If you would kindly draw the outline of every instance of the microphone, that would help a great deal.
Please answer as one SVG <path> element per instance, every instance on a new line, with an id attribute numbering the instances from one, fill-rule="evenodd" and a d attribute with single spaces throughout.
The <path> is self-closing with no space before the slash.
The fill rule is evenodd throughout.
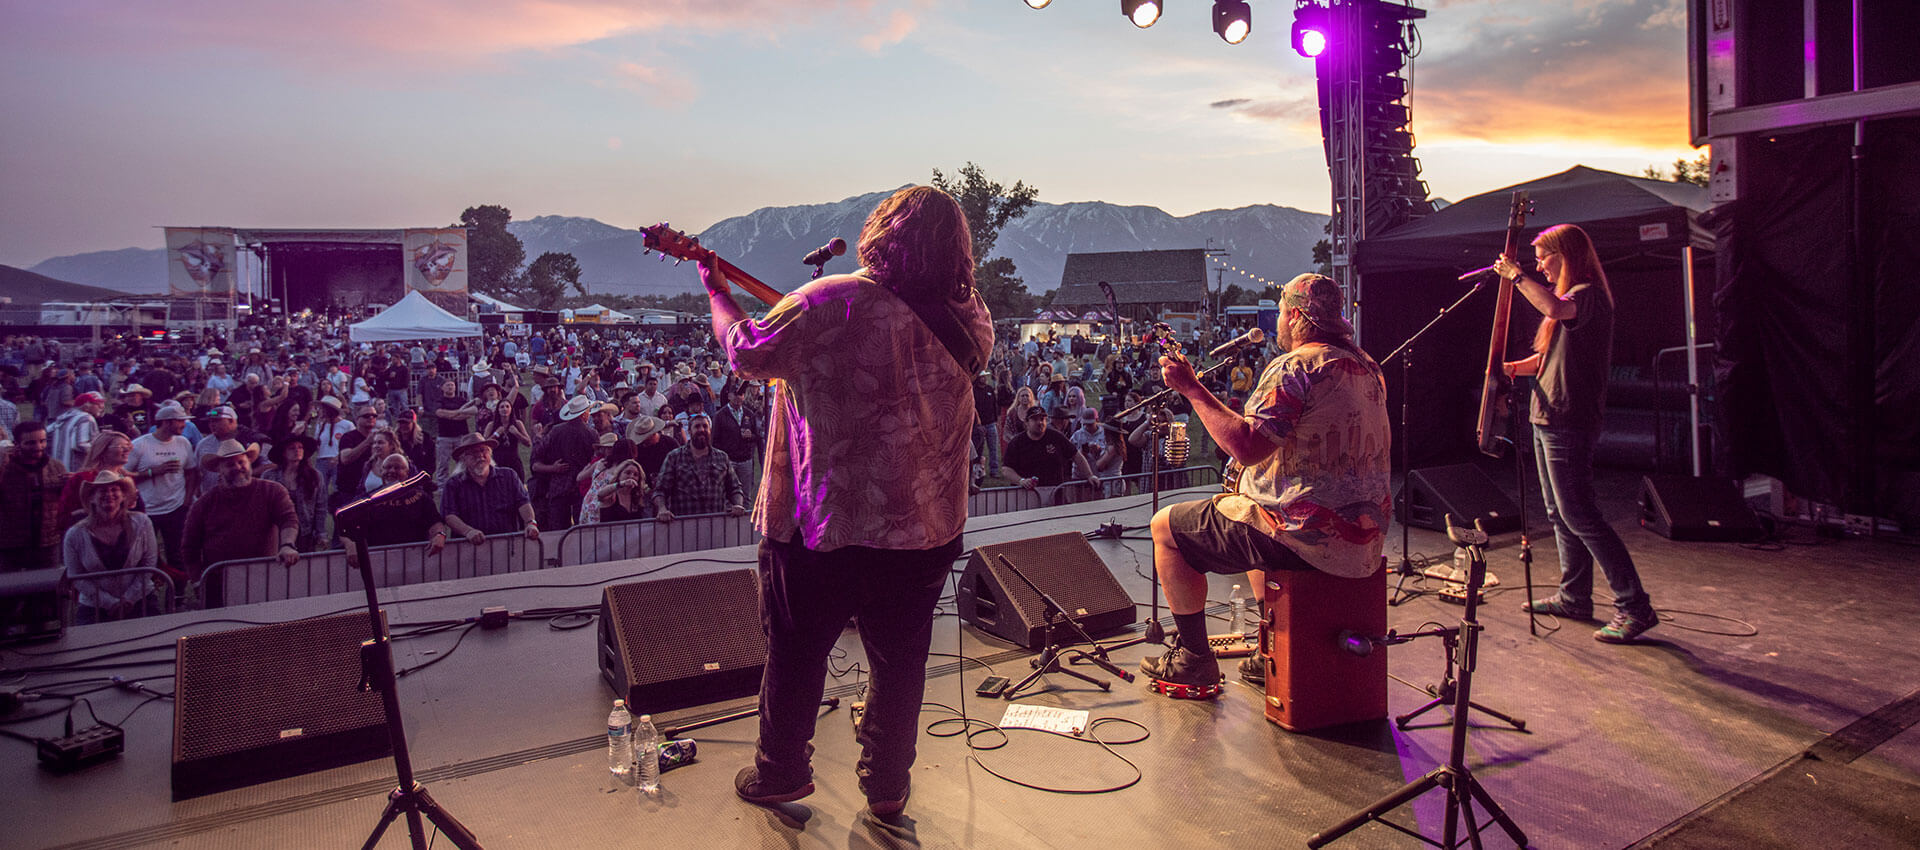
<path id="1" fill-rule="evenodd" d="M 1466 281 L 1471 279 L 1480 278 L 1493 273 L 1495 269 L 1495 265 L 1490 265 L 1459 275 L 1457 279 L 1461 281 Z"/>
<path id="2" fill-rule="evenodd" d="M 839 237 L 834 237 L 829 243 L 809 253 L 802 258 L 802 263 L 806 265 L 822 266 L 833 257 L 844 255 L 847 249 L 847 244 L 845 240 Z"/>
<path id="3" fill-rule="evenodd" d="M 1237 337 L 1214 348 L 1206 354 L 1210 358 L 1218 358 L 1246 347 L 1259 345 L 1264 343 L 1266 335 L 1263 329 L 1256 327 Z"/>
<path id="4" fill-rule="evenodd" d="M 1172 467 L 1179 467 L 1185 464 L 1188 458 L 1190 447 L 1190 441 L 1186 431 L 1186 423 L 1176 421 L 1168 424 L 1169 431 L 1164 443 L 1164 457 Z"/>

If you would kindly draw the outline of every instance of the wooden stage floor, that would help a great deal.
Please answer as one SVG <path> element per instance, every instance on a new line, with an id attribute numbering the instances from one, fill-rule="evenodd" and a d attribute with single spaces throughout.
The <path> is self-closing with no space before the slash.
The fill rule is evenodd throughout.
<path id="1" fill-rule="evenodd" d="M 1434 711 L 1406 731 L 1385 722 L 1318 734 L 1291 734 L 1264 720 L 1260 694 L 1234 680 L 1216 702 L 1173 701 L 1123 682 L 1108 693 L 1060 675 L 1020 703 L 1086 710 L 1102 723 L 1099 737 L 1140 742 L 1108 745 L 1024 731 L 966 739 L 942 721 L 962 706 L 976 720 L 997 721 L 1006 705 L 973 697 L 972 686 L 989 671 L 1023 677 L 1031 654 L 960 625 L 950 593 L 937 624 L 923 732 L 906 816 L 884 824 L 864 814 L 852 767 L 858 753 L 845 708 L 823 712 L 816 737 L 816 794 L 779 812 L 736 800 L 731 779 L 750 759 L 755 722 L 742 719 L 698 730 L 699 761 L 667 774 L 658 799 L 614 784 L 604 766 L 602 723 L 612 697 L 595 668 L 595 628 L 525 617 L 498 631 L 449 631 L 396 643 L 401 667 L 445 659 L 401 680 L 400 694 L 416 766 L 434 796 L 491 847 L 1055 848 L 1293 846 L 1446 760 L 1448 712 Z M 1666 839 L 1729 798 L 1812 748 L 1902 790 L 1920 784 L 1920 735 L 1912 730 L 1920 678 L 1920 565 L 1911 546 L 1879 539 L 1818 540 L 1802 528 L 1773 547 L 1669 542 L 1634 524 L 1637 475 L 1602 473 L 1606 507 L 1632 549 L 1664 622 L 1638 646 L 1599 645 L 1584 622 L 1531 636 L 1519 604 L 1526 596 L 1512 540 L 1488 555 L 1499 584 L 1484 604 L 1475 700 L 1526 720 L 1525 733 L 1475 715 L 1467 763 L 1537 847 L 1708 846 Z M 61 777 L 38 770 L 29 744 L 9 741 L 0 774 L 9 809 L 0 847 L 358 847 L 375 823 L 393 781 L 391 760 L 370 761 L 183 801 L 169 801 L 172 704 L 109 688 L 88 696 L 101 718 L 126 721 L 127 752 L 117 760 Z M 169 691 L 177 636 L 353 609 L 359 598 L 340 595 L 74 629 L 60 643 L 4 653 L 5 684 L 30 690 L 121 674 Z M 473 616 L 490 604 L 521 610 L 597 604 L 605 584 L 751 566 L 753 549 L 746 547 L 408 587 L 382 594 L 394 626 Z M 977 518 L 968 524 L 968 547 L 1148 520 L 1146 496 Z M 1814 793 L 1791 819 L 1853 835 L 1848 846 L 1914 846 L 1920 828 L 1871 823 L 1851 805 Z M 1390 649 L 1390 707 L 1398 714 L 1423 704 L 1443 671 L 1441 644 L 1426 639 Z M 1140 531 L 1091 546 L 1146 613 L 1151 550 Z M 1462 609 L 1426 594 L 1389 609 L 1390 624 L 1401 632 L 1457 621 Z M 1440 836 L 1443 798 L 1436 792 L 1397 812 L 1397 821 L 1431 839 Z M 859 692 L 860 642 L 848 632 L 827 693 L 849 698 Z M 1552 540 L 1533 494 L 1537 585 L 1558 576 Z M 1417 839 L 1374 824 L 1333 847 L 1420 847 Z M 1412 552 L 1444 561 L 1452 549 L 1437 532 L 1413 531 Z M 1757 822 L 1742 846 L 1793 846 L 1801 840 Z M 750 699 L 683 710 L 664 718 L 672 726 L 752 704 Z M 21 734 L 59 735 L 59 715 L 6 727 Z M 20 675 L 21 668 L 92 660 L 84 669 Z M 1215 577 L 1211 595 L 1222 613 L 1232 578 Z M 1114 654 L 1130 670 L 1147 652 L 1137 646 Z M 406 847 L 404 825 L 389 831 L 380 847 Z M 1496 827 L 1486 834 L 1490 846 L 1511 846 Z M 20 714 L 64 705 L 41 700 Z"/>

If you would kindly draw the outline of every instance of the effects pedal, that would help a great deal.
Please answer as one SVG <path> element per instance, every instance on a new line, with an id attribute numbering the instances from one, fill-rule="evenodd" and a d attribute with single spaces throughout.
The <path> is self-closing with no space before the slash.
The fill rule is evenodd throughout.
<path id="1" fill-rule="evenodd" d="M 1222 658 L 1236 658 L 1250 656 L 1258 650 L 1258 643 L 1255 637 L 1241 632 L 1234 632 L 1225 634 L 1209 635 L 1208 641 L 1216 656 Z"/>

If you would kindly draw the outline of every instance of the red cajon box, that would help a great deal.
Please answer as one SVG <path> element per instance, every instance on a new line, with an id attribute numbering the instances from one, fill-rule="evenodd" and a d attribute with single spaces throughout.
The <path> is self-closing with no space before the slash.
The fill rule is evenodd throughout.
<path id="1" fill-rule="evenodd" d="M 1266 572 L 1266 613 L 1260 636 L 1262 657 L 1266 658 L 1266 718 L 1293 732 L 1387 718 L 1387 652 L 1375 651 L 1363 658 L 1341 649 L 1340 632 L 1348 630 L 1365 635 L 1383 635 L 1387 630 L 1386 571 L 1383 567 L 1364 579 L 1336 577 L 1318 570 L 1271 570 Z"/>

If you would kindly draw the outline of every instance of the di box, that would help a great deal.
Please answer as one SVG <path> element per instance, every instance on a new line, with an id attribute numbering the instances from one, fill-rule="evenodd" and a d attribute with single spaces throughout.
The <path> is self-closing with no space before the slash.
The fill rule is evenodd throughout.
<path id="1" fill-rule="evenodd" d="M 280 624 L 181 637 L 176 644 L 176 681 L 172 762 L 172 795 L 178 800 L 387 756 L 391 753 L 381 693 L 359 691 L 361 643 L 374 637 L 367 612 L 362 611 Z"/>
<path id="2" fill-rule="evenodd" d="M 1035 587 L 1048 594 L 1094 638 L 1124 629 L 1135 621 L 1135 605 L 1082 534 L 1066 533 L 975 548 L 962 575 L 957 595 L 958 612 L 962 620 L 985 632 L 1034 650 L 1048 643 L 1045 603 Z M 1077 642 L 1079 637 L 1064 625 L 1059 636 L 1063 643 Z"/>
<path id="3" fill-rule="evenodd" d="M 657 713 L 758 694 L 768 648 L 759 615 L 758 580 L 751 570 L 733 570 L 606 587 L 601 607 L 598 652 L 601 673 L 616 695 L 627 700 L 635 714 Z"/>
<path id="4" fill-rule="evenodd" d="M 1739 485 L 1729 479 L 1712 477 L 1697 478 L 1678 475 L 1648 475 L 1643 477 L 1640 499 L 1642 527 L 1675 541 L 1742 542 L 1758 539 L 1765 532 L 1749 506 L 1745 501 Z"/>
<path id="5" fill-rule="evenodd" d="M 1488 476 L 1473 464 L 1458 464 L 1450 466 L 1416 469 L 1408 475 L 1401 493 L 1401 521 L 1408 525 L 1438 531 L 1446 531 L 1445 517 L 1451 513 L 1464 527 L 1473 527 L 1474 520 L 1481 520 L 1488 534 L 1499 534 L 1521 530 L 1520 511 Z"/>

